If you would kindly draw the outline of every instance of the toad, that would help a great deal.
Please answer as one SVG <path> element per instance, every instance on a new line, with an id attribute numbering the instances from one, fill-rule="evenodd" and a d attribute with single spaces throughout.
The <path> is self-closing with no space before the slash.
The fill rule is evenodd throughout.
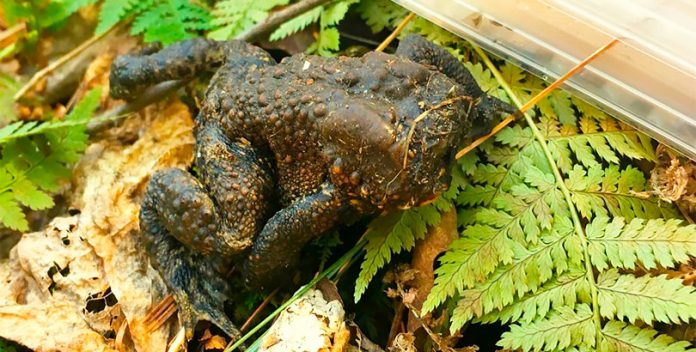
<path id="1" fill-rule="evenodd" d="M 380 212 L 412 207 L 431 201 L 448 187 L 454 154 L 464 139 L 486 131 L 501 113 L 514 113 L 514 108 L 484 93 L 464 66 L 446 50 L 416 35 L 403 39 L 394 55 L 372 51 L 361 57 L 322 57 L 300 54 L 276 62 L 266 51 L 245 42 L 196 39 L 180 42 L 155 52 L 149 51 L 118 57 L 113 64 L 110 77 L 112 97 L 133 98 L 147 87 L 164 80 L 192 79 L 206 71 L 214 73 L 195 123 L 195 173 L 174 168 L 154 172 L 147 186 L 140 213 L 140 227 L 151 262 L 173 292 L 188 336 L 199 319 L 210 320 L 234 337 L 238 332 L 221 309 L 229 288 L 224 277 L 234 263 L 241 263 L 246 285 L 264 289 L 276 287 L 289 276 L 305 245 L 343 222 Z"/>

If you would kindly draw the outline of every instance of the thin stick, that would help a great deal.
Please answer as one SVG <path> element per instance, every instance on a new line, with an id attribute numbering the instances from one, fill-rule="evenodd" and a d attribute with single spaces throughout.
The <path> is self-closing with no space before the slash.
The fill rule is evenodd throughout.
<path id="1" fill-rule="evenodd" d="M 414 133 L 416 125 L 422 121 L 431 112 L 460 100 L 470 100 L 469 112 L 471 109 L 471 104 L 473 100 L 470 96 L 460 96 L 449 99 L 445 100 L 423 112 L 414 120 L 411 126 L 406 139 L 406 144 L 403 161 L 403 168 L 405 169 L 407 164 L 408 158 L 408 153 L 411 140 Z"/>
<path id="2" fill-rule="evenodd" d="M 23 22 L 15 25 L 4 31 L 0 32 L 0 43 L 4 41 L 25 29 L 26 29 L 26 24 Z"/>
<path id="3" fill-rule="evenodd" d="M 177 352 L 184 345 L 185 339 L 185 328 L 182 327 L 177 333 L 168 349 L 167 348 L 167 352 Z"/>
<path id="4" fill-rule="evenodd" d="M 245 331 L 248 329 L 251 324 L 264 308 L 269 304 L 272 299 L 277 293 L 279 290 L 279 288 L 276 288 L 275 290 L 271 292 L 255 310 L 244 323 L 240 330 L 240 333 Z"/>
<path id="5" fill-rule="evenodd" d="M 113 27 L 107 31 L 99 35 L 92 37 L 58 59 L 36 73 L 13 97 L 14 101 L 18 100 L 24 95 L 43 78 L 56 69 L 75 57 L 89 47 L 117 29 L 121 28 L 124 24 L 120 24 Z"/>
<path id="6" fill-rule="evenodd" d="M 571 77 L 583 69 L 587 65 L 596 59 L 600 55 L 612 47 L 620 41 L 618 39 L 614 39 L 603 46 L 586 58 L 580 62 L 539 93 L 533 97 L 520 108 L 520 112 L 524 113 L 531 108 L 542 99 L 549 95 L 554 90 Z M 515 120 L 515 115 L 510 115 L 492 129 L 490 133 L 479 138 L 469 145 L 461 150 L 456 155 L 456 159 L 459 159 L 467 153 L 472 150 L 497 133 L 510 123 Z M 483 49 L 472 43 L 473 48 L 479 55 L 483 57 L 484 61 L 489 59 L 480 55 Z"/>
<path id="7" fill-rule="evenodd" d="M 388 37 L 374 50 L 377 52 L 382 52 L 403 30 L 410 21 L 415 17 L 415 13 L 411 12 L 408 16 L 405 17 Z"/>

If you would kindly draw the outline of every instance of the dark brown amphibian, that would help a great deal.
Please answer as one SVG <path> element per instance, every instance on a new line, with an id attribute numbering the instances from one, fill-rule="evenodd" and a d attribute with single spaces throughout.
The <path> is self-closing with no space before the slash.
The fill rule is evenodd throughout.
<path id="1" fill-rule="evenodd" d="M 218 42 L 198 39 L 177 43 L 158 52 L 118 57 L 111 70 L 111 93 L 117 97 L 133 97 L 150 85 L 167 79 L 191 79 L 204 70 L 216 70 L 195 124 L 197 177 L 181 169 L 166 169 L 153 174 L 142 203 L 140 224 L 151 260 L 174 293 L 184 322 L 189 332 L 198 318 L 212 321 L 234 336 L 238 333 L 221 310 L 228 288 L 223 276 L 233 262 L 243 261 L 246 284 L 271 289 L 290 275 L 304 245 L 346 219 L 396 208 L 407 208 L 432 199 L 447 188 L 450 178 L 448 167 L 463 138 L 489 128 L 494 118 L 502 112 L 513 112 L 513 108 L 483 93 L 465 67 L 443 49 L 415 35 L 402 41 L 395 55 L 371 52 L 360 58 L 295 55 L 276 63 L 265 51 L 241 41 Z"/>

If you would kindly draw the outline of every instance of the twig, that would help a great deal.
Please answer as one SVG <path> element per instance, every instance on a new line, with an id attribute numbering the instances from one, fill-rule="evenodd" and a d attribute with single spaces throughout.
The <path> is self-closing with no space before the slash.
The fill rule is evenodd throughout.
<path id="1" fill-rule="evenodd" d="M 523 114 L 541 100 L 547 96 L 567 80 L 581 70 L 588 64 L 594 60 L 600 55 L 612 47 L 619 42 L 618 38 L 613 40 L 597 50 L 589 56 L 580 62 L 539 93 L 533 97 L 518 110 Z M 492 129 L 490 133 L 479 138 L 469 145 L 458 152 L 455 158 L 458 159 L 462 157 L 466 154 L 497 133 L 510 123 L 515 120 L 515 115 L 510 115 Z M 473 48 L 479 55 L 483 52 L 481 48 L 472 43 Z"/>
<path id="2" fill-rule="evenodd" d="M 13 97 L 14 101 L 18 100 L 23 96 L 42 79 L 50 73 L 67 62 L 104 37 L 117 29 L 121 28 L 123 24 L 116 25 L 107 31 L 99 35 L 92 37 L 58 59 L 37 72 Z"/>
<path id="3" fill-rule="evenodd" d="M 176 312 L 177 308 L 173 295 L 167 295 L 154 307 L 149 311 L 143 320 L 143 323 L 146 327 L 146 331 L 151 332 L 157 330 L 164 322 Z"/>
<path id="4" fill-rule="evenodd" d="M 236 39 L 248 41 L 253 41 L 257 40 L 262 36 L 281 24 L 307 11 L 330 2 L 332 0 L 304 0 L 272 13 L 263 21 L 257 24 L 253 27 L 237 36 Z"/>
<path id="5" fill-rule="evenodd" d="M 403 30 L 410 21 L 415 17 L 415 13 L 411 12 L 408 16 L 405 17 L 388 37 L 374 50 L 378 52 L 382 52 Z"/>
<path id="6" fill-rule="evenodd" d="M 177 352 L 184 345 L 185 341 L 185 328 L 182 327 L 178 332 L 174 338 L 171 344 L 167 350 L 167 352 Z"/>
<path id="7" fill-rule="evenodd" d="M 16 34 L 26 29 L 26 24 L 23 22 L 15 25 L 1 32 L 0 33 L 0 43 L 1 43 L 10 38 Z"/>
<path id="8" fill-rule="evenodd" d="M 386 346 L 391 346 L 397 335 L 401 332 L 403 324 L 403 319 L 404 311 L 406 310 L 406 306 L 402 302 L 397 300 L 395 308 L 395 314 L 391 324 Z"/>
<path id="9" fill-rule="evenodd" d="M 148 88 L 135 100 L 118 106 L 105 112 L 99 116 L 91 120 L 87 125 L 87 132 L 91 134 L 99 132 L 108 127 L 120 116 L 124 117 L 162 99 L 183 85 L 185 83 L 179 79 L 175 81 L 167 81 Z"/>
<path id="10" fill-rule="evenodd" d="M 247 330 L 251 324 L 260 313 L 270 302 L 275 295 L 279 290 L 279 288 L 277 288 L 269 294 L 264 300 L 255 310 L 244 323 L 239 332 L 243 332 Z"/>

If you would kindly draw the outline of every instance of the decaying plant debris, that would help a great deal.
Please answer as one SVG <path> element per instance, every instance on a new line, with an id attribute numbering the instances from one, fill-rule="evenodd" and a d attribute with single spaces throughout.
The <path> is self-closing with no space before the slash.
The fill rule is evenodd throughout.
<path id="1" fill-rule="evenodd" d="M 55 219 L 46 230 L 24 235 L 12 252 L 9 260 L 0 266 L 7 285 L 3 285 L 0 298 L 0 336 L 20 343 L 35 350 L 81 350 L 85 351 L 116 350 L 164 351 L 170 337 L 169 324 L 154 332 L 145 332 L 142 321 L 147 312 L 164 294 L 164 285 L 154 270 L 150 268 L 140 248 L 137 217 L 139 196 L 152 170 L 172 166 L 186 167 L 192 159 L 193 138 L 191 133 L 192 119 L 187 107 L 178 101 L 172 101 L 149 109 L 124 123 L 113 135 L 91 145 L 76 170 L 72 207 L 81 210 L 78 215 Z M 133 144 L 122 144 L 118 137 L 129 134 L 141 135 Z"/>

